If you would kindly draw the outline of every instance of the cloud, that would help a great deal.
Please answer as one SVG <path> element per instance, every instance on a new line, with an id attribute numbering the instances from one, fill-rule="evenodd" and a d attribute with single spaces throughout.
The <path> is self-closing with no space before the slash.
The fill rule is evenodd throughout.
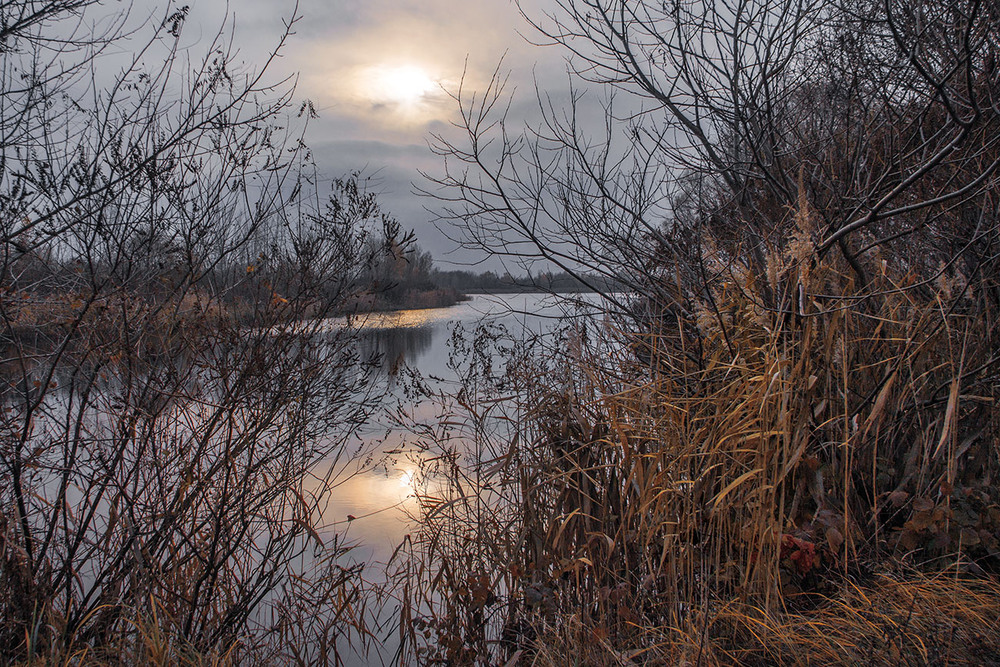
<path id="1" fill-rule="evenodd" d="M 510 112 L 512 120 L 537 117 L 536 85 L 563 100 L 566 87 L 564 52 L 530 45 L 519 32 L 530 32 L 513 1 L 459 2 L 448 0 L 301 0 L 294 35 L 273 66 L 275 79 L 298 72 L 297 98 L 310 98 L 320 114 L 307 135 L 320 169 L 332 178 L 360 169 L 375 176 L 383 204 L 407 226 L 416 229 L 423 245 L 440 256 L 454 245 L 432 227 L 433 214 L 423 210 L 434 202 L 413 196 L 413 181 L 420 182 L 419 170 L 440 174 L 442 163 L 426 146 L 432 131 L 455 137 L 458 107 L 449 94 L 463 85 L 466 92 L 484 90 L 500 60 L 511 73 L 508 92 L 518 91 Z M 266 57 L 295 5 L 292 1 L 241 0 L 236 8 L 236 39 L 246 60 Z M 425 73 L 434 86 L 418 86 L 417 94 L 403 95 L 378 80 L 387 72 L 409 69 Z M 192 8 L 192 21 L 211 16 L 202 6 L 217 3 L 200 3 Z M 469 256 L 459 256 L 458 261 L 470 261 Z"/>

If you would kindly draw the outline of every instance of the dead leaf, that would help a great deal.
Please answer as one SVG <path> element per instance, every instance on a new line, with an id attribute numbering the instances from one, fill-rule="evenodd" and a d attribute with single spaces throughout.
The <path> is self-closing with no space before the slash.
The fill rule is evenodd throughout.
<path id="1" fill-rule="evenodd" d="M 901 490 L 897 490 L 889 494 L 888 499 L 893 506 L 897 508 L 903 506 L 909 498 L 909 493 Z"/>
<path id="2" fill-rule="evenodd" d="M 838 529 L 834 527 L 829 527 L 825 533 L 827 542 L 831 550 L 835 553 L 839 551 L 844 542 L 844 537 Z"/>

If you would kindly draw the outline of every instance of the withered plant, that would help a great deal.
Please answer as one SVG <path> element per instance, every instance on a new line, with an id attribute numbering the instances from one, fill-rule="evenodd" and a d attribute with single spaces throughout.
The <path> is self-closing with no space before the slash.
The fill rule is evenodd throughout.
<path id="1" fill-rule="evenodd" d="M 140 25 L 110 19 L 96 1 L 4 2 L 0 36 L 0 593 L 0 662 L 27 661 L 176 664 L 203 660 L 236 664 L 260 659 L 336 663 L 347 639 L 365 641 L 363 585 L 335 534 L 325 529 L 321 510 L 379 390 L 349 328 L 323 319 L 344 310 L 366 258 L 369 231 L 389 238 L 399 230 L 355 178 L 339 181 L 325 207 L 309 180 L 310 158 L 301 136 L 312 107 L 291 108 L 292 88 L 261 69 L 237 62 L 224 25 L 215 40 L 183 51 L 181 38 L 188 9 L 168 6 L 162 15 Z"/>
<path id="2" fill-rule="evenodd" d="M 587 125 L 589 96 L 575 93 L 565 107 L 542 95 L 542 122 L 524 132 L 514 126 L 501 72 L 486 91 L 456 91 L 463 120 L 436 145 L 449 162 L 428 188 L 471 246 L 528 263 L 543 260 L 582 277 L 597 271 L 624 287 L 605 296 L 606 315 L 574 328 L 554 346 L 521 349 L 502 372 L 474 373 L 448 423 L 465 425 L 461 443 L 443 428 L 438 448 L 450 463 L 443 491 L 428 492 L 423 531 L 409 545 L 421 565 L 410 567 L 403 630 L 419 660 L 457 664 L 976 664 L 1000 661 L 997 635 L 1000 499 L 997 489 L 1000 232 L 997 190 L 1000 60 L 997 6 L 973 0 L 868 3 L 567 0 L 534 22 L 546 39 L 571 51 L 571 75 L 580 86 L 607 90 L 604 126 Z"/>

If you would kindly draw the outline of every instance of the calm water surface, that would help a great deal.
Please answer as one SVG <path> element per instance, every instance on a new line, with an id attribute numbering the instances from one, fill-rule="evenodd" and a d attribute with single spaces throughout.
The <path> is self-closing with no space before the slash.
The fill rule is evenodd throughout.
<path id="1" fill-rule="evenodd" d="M 355 546 L 348 555 L 350 561 L 366 564 L 365 579 L 376 584 L 384 582 L 386 564 L 414 526 L 412 518 L 419 514 L 415 492 L 434 493 L 419 471 L 419 449 L 412 446 L 417 437 L 392 416 L 403 412 L 423 423 L 437 424 L 444 416 L 440 404 L 411 389 L 414 373 L 429 390 L 447 395 L 459 389 L 458 374 L 451 363 L 455 344 L 466 343 L 481 324 L 501 325 L 514 340 L 531 338 L 555 328 L 561 315 L 592 312 L 599 301 L 596 295 L 575 295 L 570 299 L 540 294 L 476 295 L 469 301 L 448 308 L 416 310 L 371 314 L 355 318 L 348 323 L 360 328 L 362 353 L 380 358 L 380 372 L 388 394 L 379 417 L 366 428 L 342 461 L 330 461 L 315 472 L 319 479 L 328 474 L 335 484 L 321 520 L 327 536 L 337 535 Z M 398 645 L 395 633 L 389 632 L 382 644 L 363 656 L 344 645 L 346 666 L 391 664 Z M 379 612 L 379 621 L 390 621 L 394 613 L 389 604 Z M 330 326 L 345 326 L 345 320 L 332 320 Z M 505 359 L 495 359 L 498 368 Z"/>
<path id="2" fill-rule="evenodd" d="M 375 563 L 384 562 L 412 527 L 409 517 L 416 513 L 415 487 L 417 463 L 404 452 L 412 438 L 392 417 L 392 413 L 400 409 L 425 420 L 433 420 L 437 405 L 406 392 L 410 370 L 416 371 L 433 390 L 444 391 L 457 383 L 456 371 L 448 364 L 452 353 L 452 335 L 469 335 L 480 323 L 502 324 L 514 338 L 539 334 L 552 327 L 567 307 L 562 299 L 544 294 L 520 294 L 515 295 L 474 295 L 471 300 L 448 308 L 412 310 L 358 316 L 350 323 L 361 328 L 363 353 L 380 357 L 389 393 L 382 416 L 366 428 L 356 449 L 362 451 L 349 462 L 331 462 L 337 469 L 335 487 L 323 518 L 327 531 L 340 533 L 357 545 L 353 554 L 356 559 Z"/>

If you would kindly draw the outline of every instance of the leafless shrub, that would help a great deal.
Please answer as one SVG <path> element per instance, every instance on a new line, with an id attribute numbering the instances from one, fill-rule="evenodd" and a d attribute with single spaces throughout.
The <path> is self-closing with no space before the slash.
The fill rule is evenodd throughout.
<path id="1" fill-rule="evenodd" d="M 0 95 L 0 540 L 0 661 L 92 657 L 110 662 L 212 660 L 239 662 L 279 654 L 285 659 L 338 661 L 338 641 L 365 639 L 363 588 L 357 569 L 341 563 L 347 549 L 323 528 L 321 511 L 338 466 L 318 480 L 318 463 L 352 455 L 354 432 L 373 408 L 378 390 L 349 330 L 323 321 L 344 309 L 365 258 L 366 236 L 393 226 L 355 177 L 340 181 L 325 208 L 303 174 L 310 158 L 292 121 L 291 87 L 236 62 L 224 30 L 197 54 L 178 50 L 187 8 L 169 9 L 157 20 L 128 33 L 125 22 L 94 22 L 97 2 L 4 2 L 0 27 L 3 85 Z M 101 49 L 117 41 L 138 47 L 113 80 L 103 83 L 98 68 L 113 57 Z M 111 25 L 104 35 L 86 31 L 94 25 Z"/>
<path id="2" fill-rule="evenodd" d="M 564 108 L 543 95 L 541 126 L 520 133 L 508 117 L 502 74 L 482 93 L 457 90 L 460 138 L 442 137 L 437 147 L 450 161 L 428 187 L 472 246 L 524 258 L 547 260 L 572 273 L 597 272 L 624 284 L 629 294 L 608 294 L 609 323 L 535 355 L 525 353 L 502 380 L 468 387 L 455 417 L 475 445 L 464 456 L 473 473 L 453 465 L 448 487 L 427 505 L 425 533 L 412 546 L 422 566 L 410 571 L 412 606 L 403 620 L 417 657 L 462 663 L 567 664 L 571 655 L 588 664 L 656 663 L 964 662 L 995 659 L 996 491 L 997 312 L 998 14 L 991 3 L 944 0 L 914 3 L 706 2 L 637 3 L 569 0 L 536 23 L 544 36 L 572 52 L 575 78 L 612 91 L 603 128 L 586 127 L 579 94 Z M 956 579 L 925 579 L 910 568 L 946 572 Z M 970 606 L 921 603 L 927 599 L 969 599 Z M 837 607 L 848 617 L 825 638 Z"/>

